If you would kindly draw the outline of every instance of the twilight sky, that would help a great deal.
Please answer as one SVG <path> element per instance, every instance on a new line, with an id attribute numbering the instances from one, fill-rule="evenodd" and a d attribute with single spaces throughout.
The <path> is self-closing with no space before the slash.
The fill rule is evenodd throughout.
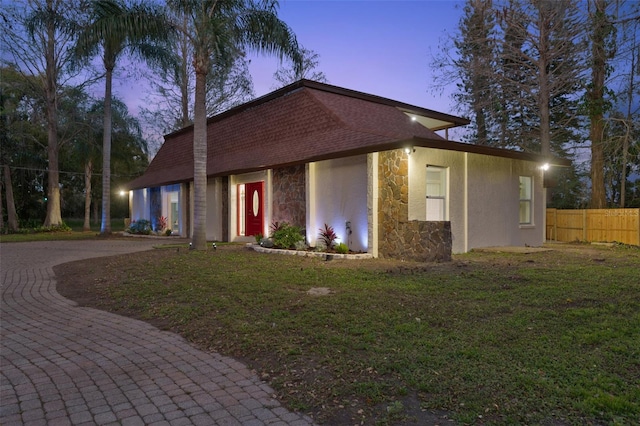
<path id="1" fill-rule="evenodd" d="M 321 55 L 318 69 L 324 72 L 330 84 L 365 92 L 428 108 L 450 112 L 448 95 L 432 95 L 429 90 L 432 81 L 429 66 L 431 55 L 438 50 L 439 39 L 443 38 L 446 31 L 450 34 L 454 31 L 461 14 L 460 1 L 446 0 L 383 1 L 373 0 L 283 0 L 281 4 L 279 15 L 295 32 L 301 45 Z M 257 57 L 252 62 L 251 70 L 254 78 L 255 91 L 258 96 L 268 93 L 274 84 L 272 76 L 278 65 L 278 59 Z"/>
<path id="2" fill-rule="evenodd" d="M 320 54 L 318 70 L 324 72 L 330 84 L 368 93 L 447 113 L 454 113 L 448 94 L 432 94 L 429 89 L 432 83 L 429 63 L 432 55 L 438 51 L 439 40 L 454 32 L 460 16 L 462 1 L 443 0 L 281 0 L 279 15 L 295 32 L 301 45 Z M 255 96 L 261 96 L 270 92 L 275 84 L 273 76 L 279 65 L 278 58 L 251 55 L 251 71 L 254 82 Z M 137 79 L 125 76 L 126 70 L 114 84 L 114 94 L 125 101 L 133 114 L 137 114 L 138 106 L 144 102 Z"/>

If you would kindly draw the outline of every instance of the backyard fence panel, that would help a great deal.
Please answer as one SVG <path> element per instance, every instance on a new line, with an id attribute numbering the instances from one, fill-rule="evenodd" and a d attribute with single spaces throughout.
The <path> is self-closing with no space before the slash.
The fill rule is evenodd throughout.
<path id="1" fill-rule="evenodd" d="M 573 241 L 608 242 L 617 242 L 634 245 L 640 245 L 640 209 L 599 209 L 577 210 L 565 210 L 547 209 L 547 239 L 566 242 Z"/>
<path id="2" fill-rule="evenodd" d="M 556 240 L 561 241 L 585 241 L 584 228 L 584 210 L 557 210 L 557 223 Z"/>

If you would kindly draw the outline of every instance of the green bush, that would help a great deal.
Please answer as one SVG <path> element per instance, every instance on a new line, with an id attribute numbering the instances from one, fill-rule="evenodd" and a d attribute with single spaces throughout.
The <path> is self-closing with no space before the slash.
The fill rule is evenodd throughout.
<path id="1" fill-rule="evenodd" d="M 271 237 L 273 241 L 275 247 L 287 249 L 295 247 L 297 242 L 304 241 L 304 237 L 301 232 L 301 228 L 297 226 L 293 226 L 285 222 L 277 224 L 279 225 L 273 233 Z"/>
<path id="2" fill-rule="evenodd" d="M 63 222 L 59 225 L 56 225 L 47 227 L 38 225 L 39 226 L 31 226 L 21 227 L 13 233 L 22 234 L 48 233 L 63 232 L 69 232 L 73 230 Z M 20 222 L 27 224 L 32 225 L 37 222 Z"/>
<path id="3" fill-rule="evenodd" d="M 132 222 L 127 230 L 128 233 L 135 234 L 150 235 L 152 230 L 152 226 L 150 221 L 145 219 L 140 219 Z"/>
<path id="4" fill-rule="evenodd" d="M 340 243 L 336 245 L 335 246 L 335 251 L 340 254 L 347 254 L 349 251 L 348 245 L 344 243 Z"/>

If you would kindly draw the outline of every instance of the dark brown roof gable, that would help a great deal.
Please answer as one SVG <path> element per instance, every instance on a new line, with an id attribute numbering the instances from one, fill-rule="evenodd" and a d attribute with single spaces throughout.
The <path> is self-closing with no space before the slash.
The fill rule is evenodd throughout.
<path id="1" fill-rule="evenodd" d="M 410 115 L 417 115 L 450 127 L 467 124 L 468 120 L 382 98 L 324 84 L 302 80 L 277 91 L 208 119 L 207 133 L 208 143 L 207 171 L 209 176 L 223 176 L 263 169 L 398 148 L 409 144 L 475 152 L 525 159 L 525 154 L 506 150 L 490 149 L 446 141 L 431 130 L 412 120 Z M 144 174 L 129 184 L 132 189 L 158 186 L 193 180 L 192 126 L 165 136 L 165 142 Z"/>

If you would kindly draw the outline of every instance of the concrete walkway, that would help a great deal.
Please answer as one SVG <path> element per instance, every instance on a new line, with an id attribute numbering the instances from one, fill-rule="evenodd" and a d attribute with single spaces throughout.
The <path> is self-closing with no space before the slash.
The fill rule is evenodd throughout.
<path id="1" fill-rule="evenodd" d="M 99 241 L 62 241 L 0 244 L 2 303 L 0 307 L 0 425 L 312 425 L 311 418 L 286 410 L 272 397 L 273 391 L 242 364 L 230 358 L 198 350 L 176 334 L 159 330 L 146 323 L 93 309 L 80 307 L 57 294 L 52 266 L 81 259 L 135 252 L 150 249 L 154 241 L 141 239 L 115 240 Z"/>

